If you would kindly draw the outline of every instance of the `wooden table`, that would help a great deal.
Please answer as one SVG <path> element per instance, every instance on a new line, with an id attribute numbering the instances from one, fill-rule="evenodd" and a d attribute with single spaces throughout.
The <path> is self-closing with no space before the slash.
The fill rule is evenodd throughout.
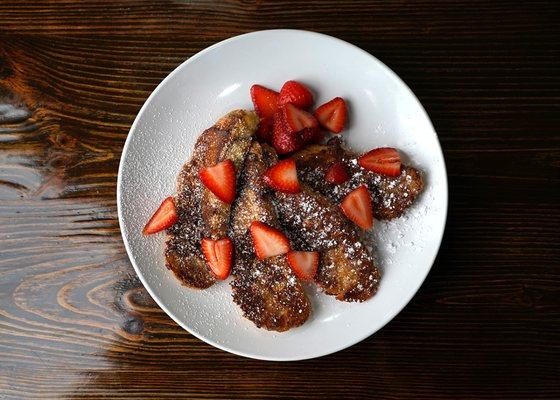
<path id="1" fill-rule="evenodd" d="M 0 11 L 0 398 L 44 397 L 175 398 L 297 398 L 466 399 L 481 398 L 512 399 L 560 398 L 560 3 L 503 1 L 342 2 L 180 1 L 65 1 L 49 2 L 1 2 Z M 438 132 L 446 156 L 450 185 L 449 218 L 441 251 L 426 282 L 405 310 L 381 331 L 357 345 L 333 355 L 303 362 L 277 363 L 246 359 L 215 349 L 182 330 L 156 306 L 138 280 L 125 253 L 117 221 L 115 189 L 119 159 L 131 123 L 147 96 L 170 71 L 195 53 L 220 40 L 252 30 L 286 27 L 314 30 L 334 35 L 357 45 L 384 61 L 411 86 L 426 108 Z"/>

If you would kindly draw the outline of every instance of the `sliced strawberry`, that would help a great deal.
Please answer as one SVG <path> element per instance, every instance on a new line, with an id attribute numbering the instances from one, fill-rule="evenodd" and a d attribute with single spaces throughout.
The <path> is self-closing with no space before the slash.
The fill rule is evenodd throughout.
<path id="1" fill-rule="evenodd" d="M 313 96 L 310 90 L 304 85 L 296 81 L 288 81 L 282 86 L 279 97 L 278 102 L 279 105 L 284 105 L 290 103 L 294 104 L 298 108 L 306 109 L 312 106 L 313 102 Z"/>
<path id="2" fill-rule="evenodd" d="M 271 257 L 287 253 L 290 249 L 289 239 L 280 231 L 270 226 L 259 221 L 253 221 L 250 227 L 250 233 L 253 241 L 254 249 L 257 257 L 262 260 Z"/>
<path id="3" fill-rule="evenodd" d="M 376 148 L 361 156 L 358 160 L 359 165 L 364 168 L 373 172 L 393 177 L 400 175 L 401 169 L 401 163 L 400 156 L 397 150 L 393 148 Z"/>
<path id="4" fill-rule="evenodd" d="M 272 90 L 260 85 L 253 85 L 250 90 L 252 100 L 255 107 L 256 112 L 261 118 L 273 116 L 278 109 L 278 102 L 279 94 Z"/>
<path id="5" fill-rule="evenodd" d="M 343 200 L 341 206 L 344 213 L 350 220 L 363 229 L 368 230 L 373 227 L 373 216 L 371 198 L 369 193 L 365 185 L 362 185 L 348 194 Z"/>
<path id="6" fill-rule="evenodd" d="M 270 144 L 272 142 L 273 117 L 265 117 L 260 119 L 260 122 L 256 132 L 257 139 L 261 142 Z"/>
<path id="7" fill-rule="evenodd" d="M 320 129 L 316 128 L 304 128 L 304 129 L 297 133 L 301 138 L 303 143 L 306 144 L 312 143 L 315 144 L 322 142 L 324 138 L 324 134 L 323 133 Z"/>
<path id="8" fill-rule="evenodd" d="M 306 144 L 311 142 L 315 136 L 318 129 L 306 128 L 297 133 L 300 137 L 301 138 L 303 143 Z"/>
<path id="9" fill-rule="evenodd" d="M 315 251 L 310 252 L 304 251 L 290 251 L 287 255 L 288 262 L 296 276 L 300 279 L 306 281 L 311 281 L 315 277 L 319 263 L 319 253 Z"/>
<path id="10" fill-rule="evenodd" d="M 201 243 L 201 248 L 207 264 L 216 278 L 222 280 L 227 278 L 230 272 L 232 263 L 233 246 L 230 239 L 226 237 L 218 240 L 215 240 L 204 238 Z"/>
<path id="11" fill-rule="evenodd" d="M 283 112 L 279 111 L 274 115 L 272 143 L 278 154 L 285 154 L 293 152 L 299 150 L 303 147 L 303 143 L 300 136 L 290 133 L 286 125 L 284 117 Z"/>
<path id="12" fill-rule="evenodd" d="M 307 112 L 298 108 L 294 105 L 289 103 L 280 108 L 283 112 L 287 127 L 290 133 L 295 133 L 301 131 L 306 128 L 317 129 L 319 125 L 318 122 L 313 115 Z"/>
<path id="13" fill-rule="evenodd" d="M 165 199 L 147 223 L 143 229 L 142 233 L 146 235 L 156 233 L 161 231 L 170 227 L 178 220 L 178 215 L 174 203 L 173 198 L 170 196 Z"/>
<path id="14" fill-rule="evenodd" d="M 296 193 L 300 191 L 300 185 L 298 179 L 295 161 L 292 159 L 287 159 L 280 161 L 275 165 L 267 170 L 263 178 L 266 184 L 275 190 L 288 193 Z"/>
<path id="15" fill-rule="evenodd" d="M 339 97 L 333 99 L 317 108 L 314 114 L 321 125 L 325 128 L 334 133 L 340 133 L 343 129 L 346 121 L 347 113 L 347 109 L 345 101 Z"/>
<path id="16" fill-rule="evenodd" d="M 345 182 L 349 179 L 349 174 L 347 169 L 344 163 L 340 162 L 336 162 L 330 166 L 325 175 L 325 181 L 335 184 L 341 184 Z"/>
<path id="17" fill-rule="evenodd" d="M 199 175 L 202 182 L 215 196 L 225 203 L 231 204 L 235 200 L 236 186 L 236 173 L 234 163 L 228 159 L 219 163 L 214 166 L 205 168 L 199 171 Z"/>

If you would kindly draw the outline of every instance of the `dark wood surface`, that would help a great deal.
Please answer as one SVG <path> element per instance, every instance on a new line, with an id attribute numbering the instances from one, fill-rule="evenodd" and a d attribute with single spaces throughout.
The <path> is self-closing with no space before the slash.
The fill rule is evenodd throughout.
<path id="1" fill-rule="evenodd" d="M 477 1 L 330 1 L 326 2 L 196 1 L 64 1 L 44 2 L 0 1 L 0 398 L 166 397 L 215 398 L 305 398 L 515 399 L 560 398 L 560 2 Z M 384 61 L 411 86 L 427 109 L 438 132 L 446 158 L 450 184 L 449 218 L 441 250 L 427 281 L 403 312 L 378 333 L 349 349 L 318 359 L 292 363 L 275 363 L 245 359 L 216 349 L 184 332 L 155 305 L 135 275 L 122 243 L 117 220 L 115 192 L 119 158 L 130 126 L 138 110 L 155 86 L 182 61 L 216 41 L 253 30 L 290 27 L 324 32 L 356 44 Z"/>

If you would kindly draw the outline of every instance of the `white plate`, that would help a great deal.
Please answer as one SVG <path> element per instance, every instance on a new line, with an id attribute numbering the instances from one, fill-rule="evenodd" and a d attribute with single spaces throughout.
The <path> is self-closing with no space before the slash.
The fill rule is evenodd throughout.
<path id="1" fill-rule="evenodd" d="M 293 30 L 272 30 L 250 33 L 229 39 L 212 46 L 192 57 L 177 68 L 158 86 L 145 103 L 132 126 L 123 150 L 118 177 L 118 215 L 124 242 L 131 261 L 143 284 L 162 309 L 181 326 L 197 337 L 218 348 L 243 356 L 268 360 L 297 360 L 318 357 L 343 349 L 364 339 L 384 326 L 407 304 L 423 282 L 437 254 L 443 234 L 447 209 L 447 184 L 444 160 L 437 136 L 425 111 L 410 89 L 387 67 L 373 56 L 346 42 L 322 34 Z M 202 292 L 182 287 L 164 265 L 163 250 L 164 234 L 143 237 L 140 230 L 163 198 L 174 193 L 177 173 L 188 158 L 198 135 L 228 111 L 240 108 L 252 108 L 249 92 L 250 85 L 257 83 L 279 90 L 283 81 L 295 79 L 308 84 L 316 94 L 316 105 L 338 96 L 348 99 L 350 125 L 342 135 L 355 150 L 363 150 L 381 146 L 390 146 L 400 149 L 408 162 L 424 171 L 427 183 L 425 192 L 403 218 L 389 222 L 376 222 L 374 230 L 378 245 L 379 262 L 383 275 L 378 293 L 371 300 L 360 304 L 339 302 L 309 287 L 313 305 L 312 316 L 303 326 L 280 334 L 258 329 L 242 315 L 232 300 L 229 283 L 221 282 Z"/>

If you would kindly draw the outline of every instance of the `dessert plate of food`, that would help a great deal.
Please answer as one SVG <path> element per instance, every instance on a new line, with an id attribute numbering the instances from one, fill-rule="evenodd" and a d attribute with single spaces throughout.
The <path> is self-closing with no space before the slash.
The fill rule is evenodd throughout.
<path id="1" fill-rule="evenodd" d="M 300 360 L 326 355 L 357 343 L 383 327 L 409 302 L 427 276 L 441 244 L 447 212 L 447 178 L 441 147 L 428 115 L 410 89 L 383 63 L 357 47 L 333 37 L 305 31 L 275 30 L 249 33 L 213 45 L 184 62 L 157 87 L 140 110 L 126 141 L 119 169 L 117 194 L 119 221 L 128 255 L 143 284 L 162 309 L 187 331 L 217 348 L 248 357 L 270 360 Z"/>

